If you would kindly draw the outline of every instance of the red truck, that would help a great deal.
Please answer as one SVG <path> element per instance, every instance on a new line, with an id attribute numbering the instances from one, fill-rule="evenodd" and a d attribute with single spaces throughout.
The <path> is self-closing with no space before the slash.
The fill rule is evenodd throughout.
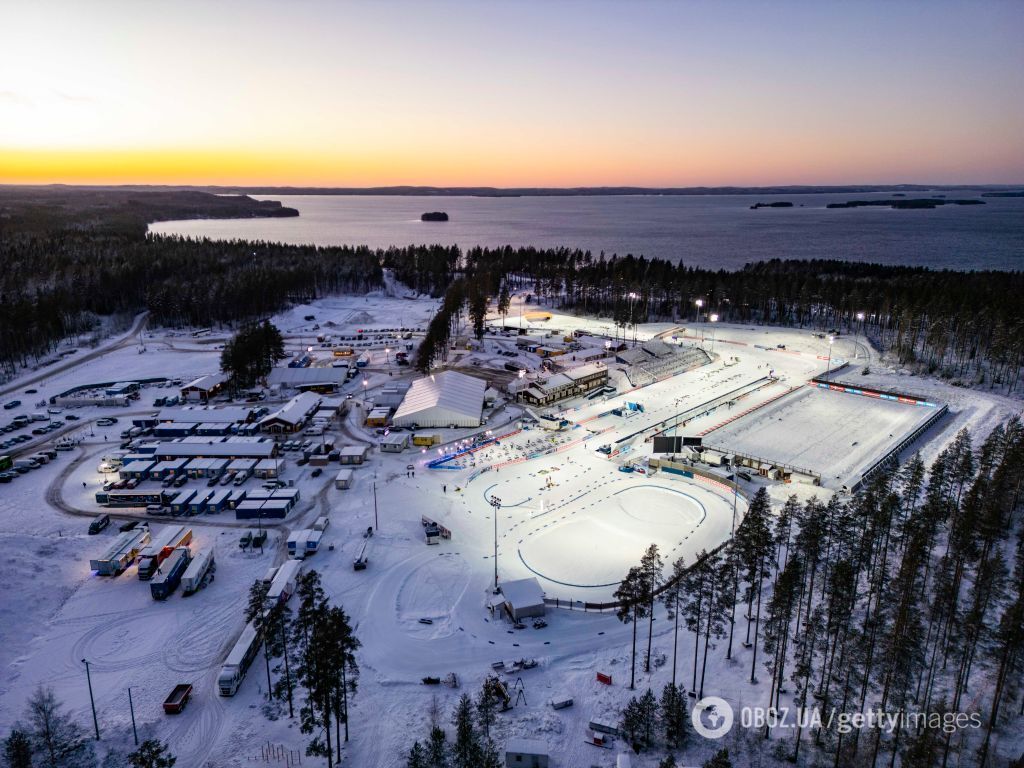
<path id="1" fill-rule="evenodd" d="M 182 712 L 191 696 L 193 688 L 192 684 L 184 683 L 176 685 L 163 704 L 164 711 L 169 714 L 178 714 Z"/>

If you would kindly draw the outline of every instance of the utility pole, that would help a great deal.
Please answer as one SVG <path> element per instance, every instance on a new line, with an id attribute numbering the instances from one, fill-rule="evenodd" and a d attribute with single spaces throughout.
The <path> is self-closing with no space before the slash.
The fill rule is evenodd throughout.
<path id="1" fill-rule="evenodd" d="M 135 721 L 133 704 L 130 685 L 128 688 L 128 695 L 131 717 L 135 746 L 139 745 L 136 725 L 136 721 Z"/>
<path id="2" fill-rule="evenodd" d="M 89 692 L 95 731 L 95 738 L 98 742 L 100 739 L 100 734 L 98 726 L 98 722 L 95 705 L 91 680 L 90 666 L 88 661 L 84 657 L 81 661 L 86 667 L 88 687 Z"/>
<path id="3" fill-rule="evenodd" d="M 497 521 L 502 502 L 499 497 L 492 495 L 488 500 L 494 511 L 494 592 L 498 593 L 498 543 L 497 538 L 498 534 Z"/>
<path id="4" fill-rule="evenodd" d="M 378 508 L 376 488 L 376 475 L 372 486 L 373 490 L 374 512 L 375 525 L 374 525 L 375 531 L 379 531 Z"/>

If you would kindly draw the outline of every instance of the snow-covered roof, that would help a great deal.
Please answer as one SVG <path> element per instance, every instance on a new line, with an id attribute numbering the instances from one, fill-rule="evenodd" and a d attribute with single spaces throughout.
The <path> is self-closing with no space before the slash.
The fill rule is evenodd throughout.
<path id="1" fill-rule="evenodd" d="M 607 374 L 607 368 L 605 365 L 596 363 L 590 363 L 572 368 L 568 368 L 563 371 L 564 375 L 575 381 L 588 377 L 594 374 L 603 372 Z"/>
<path id="2" fill-rule="evenodd" d="M 267 377 L 268 384 L 272 386 L 282 385 L 287 386 L 306 386 L 318 384 L 339 384 L 345 381 L 347 372 L 344 368 L 324 367 L 290 368 L 285 367 L 275 367 Z"/>
<path id="3" fill-rule="evenodd" d="M 157 418 L 159 422 L 181 422 L 190 423 L 213 422 L 244 422 L 249 418 L 254 408 L 241 406 L 221 407 L 223 408 L 205 407 L 179 407 L 163 408 L 158 411 Z"/>
<path id="4" fill-rule="evenodd" d="M 221 386 L 228 380 L 228 376 L 223 373 L 218 373 L 198 377 L 182 387 L 182 390 L 193 389 L 207 391 Z"/>
<path id="5" fill-rule="evenodd" d="M 272 455 L 276 445 L 270 441 L 259 443 L 237 441 L 183 442 L 159 442 L 154 455 L 168 459 L 186 457 L 201 457 L 268 458 Z"/>
<path id="6" fill-rule="evenodd" d="M 616 353 L 616 359 L 627 364 L 635 364 L 650 359 L 649 355 L 641 348 L 632 348 Z"/>
<path id="7" fill-rule="evenodd" d="M 293 398 L 281 408 L 265 417 L 260 421 L 261 425 L 277 421 L 281 421 L 295 426 L 300 423 L 321 404 L 322 398 L 317 394 L 310 392 L 304 392 Z"/>
<path id="8" fill-rule="evenodd" d="M 453 371 L 443 371 L 414 381 L 394 415 L 394 419 L 405 417 L 433 408 L 439 408 L 461 414 L 468 418 L 479 419 L 481 413 L 486 382 L 480 379 Z"/>
<path id="9" fill-rule="evenodd" d="M 526 755 L 548 755 L 548 749 L 546 743 L 540 740 L 517 737 L 508 739 L 506 746 L 506 753 L 512 753 Z"/>
<path id="10" fill-rule="evenodd" d="M 658 358 L 666 357 L 672 354 L 673 350 L 670 346 L 660 339 L 652 339 L 641 344 L 641 349 Z"/>
<path id="11" fill-rule="evenodd" d="M 500 587 L 507 603 L 514 608 L 522 608 L 544 604 L 544 593 L 538 581 L 534 576 L 528 578 L 503 582 Z"/>

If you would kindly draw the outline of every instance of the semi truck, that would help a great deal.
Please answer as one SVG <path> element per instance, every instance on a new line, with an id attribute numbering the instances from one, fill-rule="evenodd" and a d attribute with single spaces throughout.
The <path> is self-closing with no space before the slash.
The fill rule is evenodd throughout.
<path id="1" fill-rule="evenodd" d="M 181 582 L 184 595 L 190 595 L 197 591 L 203 584 L 204 580 L 215 564 L 213 549 L 207 549 L 201 551 L 192 559 L 182 577 Z"/>
<path id="2" fill-rule="evenodd" d="M 191 559 L 189 549 L 183 546 L 175 548 L 167 558 L 159 566 L 155 575 L 152 579 L 150 585 L 152 597 L 156 600 L 164 600 L 172 594 L 181 582 L 182 577 L 188 566 Z"/>
<path id="3" fill-rule="evenodd" d="M 218 689 L 221 696 L 233 696 L 237 691 L 252 661 L 259 649 L 261 641 L 261 636 L 252 622 L 246 625 L 225 661 L 218 676 Z"/>
<path id="4" fill-rule="evenodd" d="M 90 560 L 90 568 L 99 575 L 108 576 L 116 576 L 129 567 L 139 553 L 150 541 L 150 533 L 148 528 L 131 530 L 120 534 L 102 555 L 98 558 Z"/>
<path id="5" fill-rule="evenodd" d="M 138 575 L 140 580 L 148 580 L 152 578 L 160 565 L 176 548 L 188 546 L 192 539 L 192 529 L 181 526 L 166 526 L 152 533 L 150 544 L 139 554 Z"/>

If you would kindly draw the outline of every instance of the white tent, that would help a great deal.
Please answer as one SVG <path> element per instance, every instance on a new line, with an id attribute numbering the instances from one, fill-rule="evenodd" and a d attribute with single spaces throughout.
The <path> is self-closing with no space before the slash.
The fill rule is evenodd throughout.
<path id="1" fill-rule="evenodd" d="M 480 425 L 486 382 L 480 379 L 453 371 L 443 371 L 423 378 L 413 382 L 393 417 L 392 422 L 394 426 L 409 427 L 415 425 L 422 427 L 475 427 Z"/>

